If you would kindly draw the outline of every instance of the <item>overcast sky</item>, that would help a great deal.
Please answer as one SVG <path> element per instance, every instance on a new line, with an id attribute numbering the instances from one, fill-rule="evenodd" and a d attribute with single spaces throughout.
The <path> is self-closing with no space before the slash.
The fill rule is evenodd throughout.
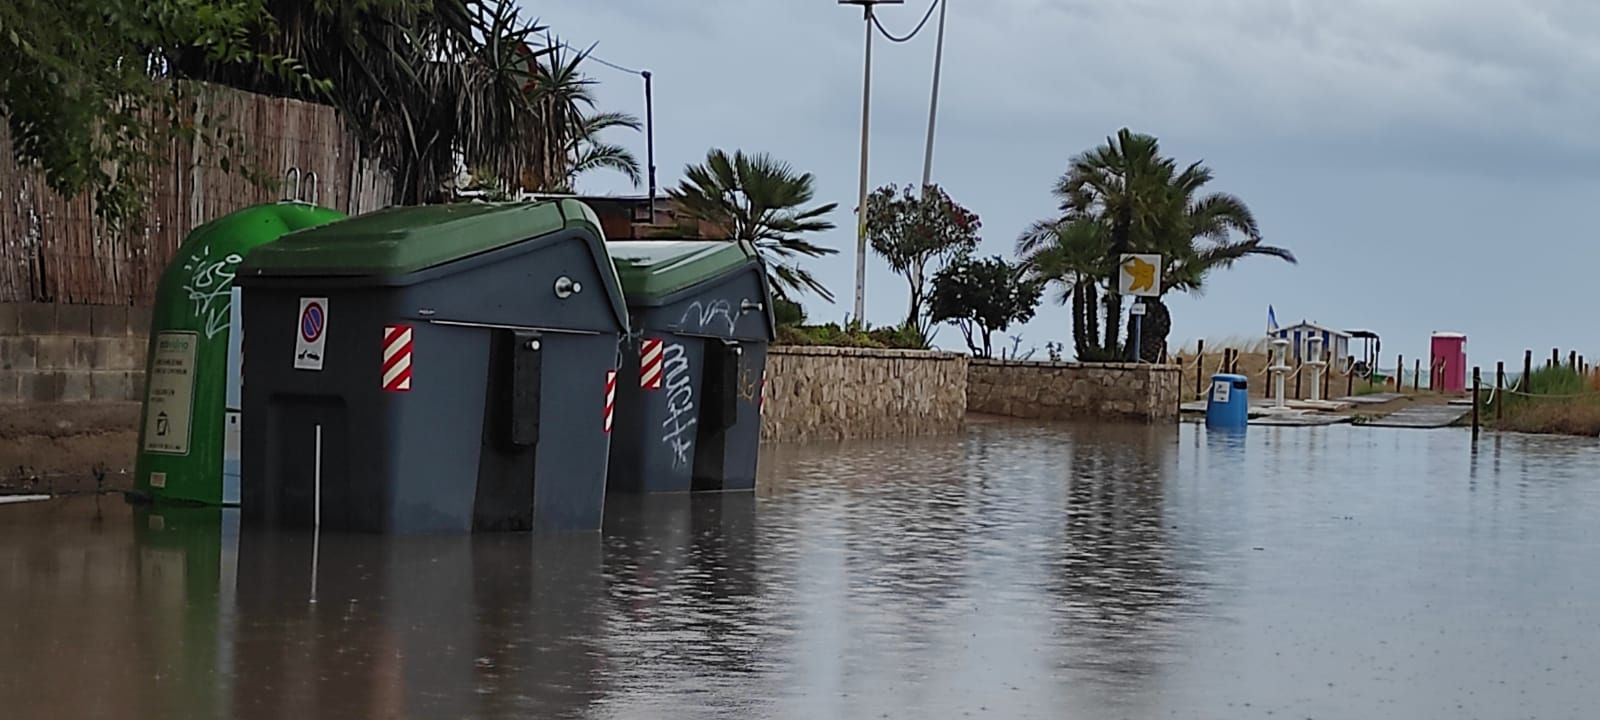
<path id="1" fill-rule="evenodd" d="M 1386 356 L 1423 354 L 1434 329 L 1468 333 L 1470 362 L 1520 364 L 1522 349 L 1574 348 L 1600 361 L 1600 249 L 1596 248 L 1600 182 L 1600 2 L 1577 0 L 951 0 L 933 179 L 983 219 L 984 251 L 1010 255 L 1019 230 L 1055 209 L 1049 189 L 1071 158 L 1122 127 L 1159 136 L 1165 151 L 1184 162 L 1203 160 L 1216 172 L 1213 188 L 1238 194 L 1252 206 L 1269 241 L 1294 250 L 1299 266 L 1257 258 L 1212 276 L 1205 296 L 1173 298 L 1174 342 L 1260 335 L 1269 303 L 1283 324 L 1303 319 L 1381 332 Z M 842 252 L 811 264 L 840 303 L 806 302 L 814 320 L 842 319 L 852 296 L 863 29 L 860 11 L 829 0 L 553 0 L 527 6 L 564 39 L 614 63 L 654 70 L 658 167 L 664 188 L 711 147 L 767 152 L 817 176 L 820 199 L 839 203 L 834 230 L 819 241 Z M 875 41 L 871 185 L 916 182 L 920 177 L 933 52 L 933 26 L 907 45 Z M 905 283 L 873 257 L 868 280 L 868 320 L 885 325 L 904 317 Z M 604 107 L 644 113 L 640 80 L 594 65 Z M 1051 303 L 1023 331 L 1025 349 L 1071 338 L 1067 311 Z M 921 18 L 929 0 L 879 10 L 891 32 L 905 33 Z M 613 194 L 633 191 L 617 176 L 595 175 L 580 183 L 582 192 Z M 940 344 L 960 346 L 959 334 L 946 328 Z M 643 137 L 624 134 L 616 138 L 644 151 Z"/>

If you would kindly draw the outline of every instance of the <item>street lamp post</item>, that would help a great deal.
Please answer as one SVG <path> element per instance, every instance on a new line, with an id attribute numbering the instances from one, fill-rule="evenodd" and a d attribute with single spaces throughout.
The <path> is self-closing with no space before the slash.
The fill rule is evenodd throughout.
<path id="1" fill-rule="evenodd" d="M 654 226 L 656 222 L 657 180 L 654 149 L 653 114 L 653 89 L 652 85 L 653 75 L 651 71 L 639 71 L 644 81 L 646 112 L 647 152 L 647 164 L 650 224 Z"/>
<path id="2" fill-rule="evenodd" d="M 862 5 L 866 31 L 864 61 L 862 117 L 860 151 L 860 171 L 857 216 L 857 241 L 855 289 L 853 323 L 864 327 L 864 311 L 867 243 L 866 234 L 866 209 L 868 190 L 868 173 L 872 40 L 875 29 L 873 25 L 873 8 L 878 5 L 903 4 L 904 0 L 838 0 L 841 5 Z"/>
<path id="3" fill-rule="evenodd" d="M 932 86 L 922 182 L 924 193 L 931 183 L 931 169 L 933 158 L 935 127 L 939 96 L 946 21 L 946 11 L 950 0 L 938 0 L 940 4 L 940 11 Z"/>

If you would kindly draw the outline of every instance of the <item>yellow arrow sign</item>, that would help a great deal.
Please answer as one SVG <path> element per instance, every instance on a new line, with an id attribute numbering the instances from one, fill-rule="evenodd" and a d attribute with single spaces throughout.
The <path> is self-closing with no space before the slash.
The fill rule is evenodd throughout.
<path id="1" fill-rule="evenodd" d="M 1155 266 L 1134 255 L 1123 267 L 1125 271 L 1131 276 L 1130 291 L 1136 292 L 1152 290 L 1154 286 Z"/>
<path id="2" fill-rule="evenodd" d="M 1121 280 L 1119 290 L 1121 294 L 1152 297 L 1160 294 L 1160 278 L 1161 256 L 1156 254 L 1126 254 L 1121 257 Z"/>

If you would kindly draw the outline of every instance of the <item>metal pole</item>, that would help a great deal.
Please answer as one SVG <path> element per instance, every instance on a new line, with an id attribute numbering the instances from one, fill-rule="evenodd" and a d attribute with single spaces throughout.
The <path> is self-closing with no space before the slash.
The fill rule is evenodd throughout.
<path id="1" fill-rule="evenodd" d="M 866 30 L 860 156 L 860 169 L 858 203 L 858 226 L 854 309 L 854 324 L 864 328 L 864 302 L 865 296 L 867 239 L 866 234 L 866 207 L 868 192 L 868 174 L 872 40 L 874 32 L 872 21 L 872 5 L 867 3 L 864 7 L 865 26 Z"/>
<path id="2" fill-rule="evenodd" d="M 946 13 L 949 0 L 938 0 L 940 4 L 940 12 L 932 86 L 922 182 L 923 189 L 931 185 L 931 166 L 933 158 L 936 119 L 941 78 L 943 49 L 946 23 Z"/>
<path id="3" fill-rule="evenodd" d="M 1137 363 L 1142 361 L 1141 351 L 1142 329 L 1142 314 L 1135 314 L 1133 317 L 1133 329 L 1134 333 L 1132 362 Z"/>
<path id="4" fill-rule="evenodd" d="M 655 225 L 657 192 L 657 169 L 655 163 L 653 125 L 653 103 L 652 72 L 647 70 L 641 72 L 644 82 L 646 106 L 647 162 L 650 224 Z"/>

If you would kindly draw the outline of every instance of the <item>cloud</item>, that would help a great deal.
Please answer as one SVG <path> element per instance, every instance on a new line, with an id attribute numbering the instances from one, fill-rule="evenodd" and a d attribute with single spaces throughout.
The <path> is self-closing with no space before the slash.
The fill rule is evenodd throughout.
<path id="1" fill-rule="evenodd" d="M 1381 327 L 1386 321 L 1413 335 L 1450 318 L 1397 316 L 1387 282 L 1452 252 L 1491 258 L 1513 227 L 1534 227 L 1555 251 L 1583 252 L 1590 234 L 1580 205 L 1594 192 L 1600 142 L 1591 129 L 1600 113 L 1600 3 L 1584 0 L 952 0 L 934 179 L 984 219 L 986 252 L 1009 252 L 1015 233 L 1056 206 L 1048 190 L 1069 159 L 1124 126 L 1159 135 L 1166 150 L 1184 161 L 1203 159 L 1217 171 L 1216 189 L 1240 193 L 1254 208 L 1271 238 L 1298 251 L 1302 266 L 1252 262 L 1215 279 L 1204 301 L 1179 303 L 1179 336 L 1254 332 L 1265 302 L 1278 302 L 1280 312 Z M 859 12 L 825 0 L 569 0 L 530 6 L 574 45 L 600 41 L 598 53 L 611 61 L 656 70 L 658 160 L 664 186 L 712 146 L 766 151 L 818 175 L 820 201 L 839 202 L 838 230 L 818 240 L 845 252 L 814 265 L 842 299 L 850 296 L 863 28 Z M 875 44 L 871 185 L 914 181 L 920 173 L 932 54 L 931 30 L 908 45 Z M 869 284 L 870 319 L 887 322 L 903 314 L 904 286 L 874 259 Z M 605 107 L 642 112 L 637 81 L 594 69 Z M 1491 263 L 1452 265 L 1451 282 L 1500 286 Z M 882 10 L 885 25 L 904 33 L 921 17 L 924 0 Z M 1052 306 L 1040 314 L 1037 344 L 1065 336 L 1065 312 Z M 588 191 L 625 190 L 615 178 L 597 175 L 582 181 Z M 1539 330 L 1526 323 L 1498 331 L 1508 344 Z M 1355 294 L 1345 286 L 1375 267 L 1380 274 Z M 1488 304 L 1461 309 L 1475 318 L 1501 317 Z M 816 308 L 815 317 L 835 318 L 846 303 Z M 1585 299 L 1557 294 L 1540 297 L 1577 306 Z M 642 149 L 642 138 L 621 134 L 616 139 Z M 1509 283 L 1506 293 L 1534 292 Z"/>

